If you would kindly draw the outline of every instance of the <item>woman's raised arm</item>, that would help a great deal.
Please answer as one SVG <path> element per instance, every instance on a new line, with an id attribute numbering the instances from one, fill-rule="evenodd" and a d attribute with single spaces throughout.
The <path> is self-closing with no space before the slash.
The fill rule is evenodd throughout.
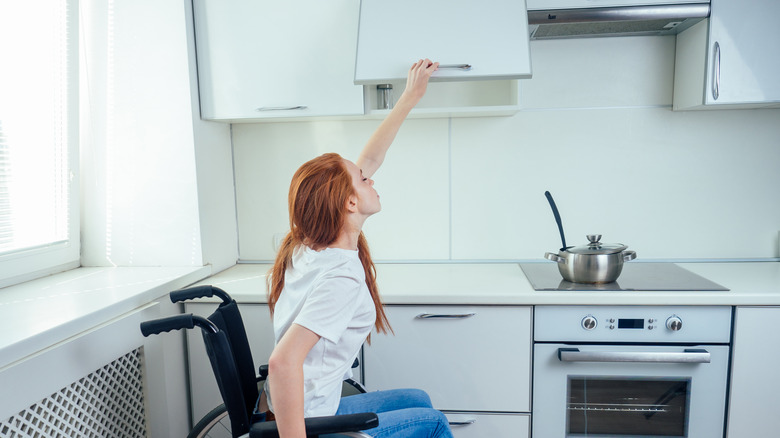
<path id="1" fill-rule="evenodd" d="M 361 169 L 364 177 L 371 177 L 382 164 L 388 149 L 394 140 L 401 125 L 411 110 L 425 94 L 429 80 L 432 74 L 438 67 L 439 63 L 424 59 L 413 64 L 408 73 L 406 88 L 392 110 L 369 139 L 356 162 L 357 166 Z"/>

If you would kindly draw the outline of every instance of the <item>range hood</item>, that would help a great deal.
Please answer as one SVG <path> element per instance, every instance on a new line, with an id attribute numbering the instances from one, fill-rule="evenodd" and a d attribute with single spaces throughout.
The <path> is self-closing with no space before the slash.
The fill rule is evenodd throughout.
<path id="1" fill-rule="evenodd" d="M 706 0 L 695 2 L 679 0 L 528 0 L 528 19 L 530 36 L 532 40 L 588 37 L 670 35 L 679 33 L 710 15 L 710 3 Z"/>

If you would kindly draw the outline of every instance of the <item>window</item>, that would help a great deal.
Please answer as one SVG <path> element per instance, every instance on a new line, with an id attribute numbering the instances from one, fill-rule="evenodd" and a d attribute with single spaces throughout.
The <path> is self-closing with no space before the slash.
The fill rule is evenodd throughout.
<path id="1" fill-rule="evenodd" d="M 78 266 L 79 261 L 78 166 L 78 60 L 76 0 L 42 0 L 38 1 L 0 1 L 0 119 L 0 287 Z"/>

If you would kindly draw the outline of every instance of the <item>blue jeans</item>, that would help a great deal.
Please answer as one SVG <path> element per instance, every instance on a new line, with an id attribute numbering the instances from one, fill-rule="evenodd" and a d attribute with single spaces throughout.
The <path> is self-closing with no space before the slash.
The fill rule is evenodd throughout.
<path id="1" fill-rule="evenodd" d="M 378 427 L 362 431 L 376 438 L 401 437 L 406 438 L 451 438 L 452 436 L 446 417 L 440 411 L 433 409 L 429 396 L 423 391 L 415 389 L 395 389 L 397 390 L 377 391 L 354 395 L 342 398 L 336 415 L 340 415 L 367 412 L 373 412 L 377 414 L 379 421 Z"/>

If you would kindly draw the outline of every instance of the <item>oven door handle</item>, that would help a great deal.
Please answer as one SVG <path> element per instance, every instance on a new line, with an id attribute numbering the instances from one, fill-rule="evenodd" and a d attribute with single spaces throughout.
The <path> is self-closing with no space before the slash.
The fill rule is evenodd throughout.
<path id="1" fill-rule="evenodd" d="M 682 352 L 615 352 L 593 351 L 581 351 L 577 348 L 558 348 L 558 359 L 563 362 L 630 362 L 653 363 L 711 363 L 711 354 L 707 351 L 703 349 L 686 349 Z"/>

